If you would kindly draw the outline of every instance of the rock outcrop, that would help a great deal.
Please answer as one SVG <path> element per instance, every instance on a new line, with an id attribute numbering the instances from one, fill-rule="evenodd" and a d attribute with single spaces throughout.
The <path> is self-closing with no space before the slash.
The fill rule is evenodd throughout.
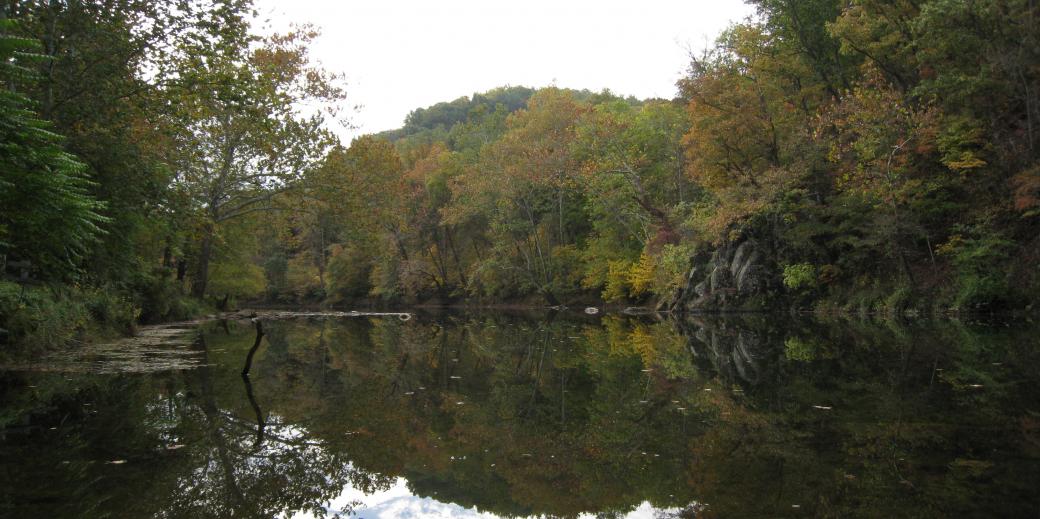
<path id="1" fill-rule="evenodd" d="M 701 254 L 691 258 L 691 267 L 684 284 L 671 300 L 666 301 L 665 309 L 674 312 L 740 310 L 763 309 L 769 294 L 776 286 L 775 270 L 770 265 L 767 254 L 754 240 L 749 239 L 722 246 L 709 255 Z"/>

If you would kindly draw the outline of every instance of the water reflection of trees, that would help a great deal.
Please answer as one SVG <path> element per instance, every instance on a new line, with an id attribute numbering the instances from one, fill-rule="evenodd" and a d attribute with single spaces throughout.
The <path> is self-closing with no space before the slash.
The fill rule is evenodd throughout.
<path id="1" fill-rule="evenodd" d="M 796 512 L 822 516 L 873 516 L 1022 515 L 1038 505 L 1031 489 L 1040 481 L 1037 358 L 1029 330 L 978 328 L 947 323 L 933 327 L 839 323 L 824 325 L 756 316 L 659 321 L 609 316 L 594 320 L 508 318 L 494 315 L 401 321 L 374 319 L 270 323 L 247 381 L 238 372 L 254 340 L 252 328 L 244 324 L 206 333 L 207 367 L 183 373 L 92 382 L 104 425 L 85 421 L 51 450 L 82 460 L 129 459 L 125 466 L 73 462 L 81 472 L 58 466 L 61 481 L 102 480 L 78 495 L 107 495 L 93 510 L 114 510 L 111 516 L 216 517 L 267 517 L 290 510 L 317 511 L 346 485 L 372 491 L 405 476 L 413 493 L 505 515 L 602 513 L 616 516 L 646 500 L 663 509 L 707 502 L 698 516 L 773 516 Z M 114 430 L 125 437 L 121 446 L 99 455 Z M 34 446 L 26 440 L 19 455 L 28 455 Z M 68 407 L 82 403 L 81 395 L 68 399 Z"/>

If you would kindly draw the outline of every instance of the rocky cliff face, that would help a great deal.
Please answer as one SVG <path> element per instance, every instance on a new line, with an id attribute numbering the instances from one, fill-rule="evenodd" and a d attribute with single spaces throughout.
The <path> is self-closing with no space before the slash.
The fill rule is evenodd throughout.
<path id="1" fill-rule="evenodd" d="M 778 277 L 764 250 L 756 241 L 749 239 L 724 245 L 709 255 L 701 254 L 691 259 L 691 268 L 684 284 L 671 300 L 665 301 L 665 309 L 675 312 L 741 310 L 764 309 L 770 294 L 776 291 Z"/>

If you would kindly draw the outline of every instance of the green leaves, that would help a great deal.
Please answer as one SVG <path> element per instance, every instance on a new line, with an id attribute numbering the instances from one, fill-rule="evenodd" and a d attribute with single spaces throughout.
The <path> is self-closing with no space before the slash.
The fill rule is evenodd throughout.
<path id="1" fill-rule="evenodd" d="M 30 52 L 38 48 L 38 44 L 26 39 L 9 36 L 7 32 L 17 27 L 14 20 L 0 19 L 0 124 L 0 255 L 6 256 L 8 262 L 27 261 L 39 277 L 63 279 L 74 276 L 79 271 L 79 263 L 101 230 L 97 225 L 108 220 L 99 213 L 105 207 L 87 193 L 91 184 L 85 173 L 85 165 L 62 148 L 63 137 L 49 130 L 52 124 L 41 119 L 32 109 L 32 101 L 18 91 L 18 87 L 30 87 L 36 77 L 25 63 L 40 58 Z"/>

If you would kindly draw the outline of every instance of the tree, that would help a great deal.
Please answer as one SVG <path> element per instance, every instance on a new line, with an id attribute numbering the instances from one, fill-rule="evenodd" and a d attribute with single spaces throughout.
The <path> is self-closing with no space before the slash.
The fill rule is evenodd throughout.
<path id="1" fill-rule="evenodd" d="M 597 103 L 578 123 L 577 152 L 581 161 L 589 214 L 592 220 L 592 232 L 585 247 L 586 270 L 582 285 L 588 288 L 604 287 L 619 276 L 645 250 L 658 254 L 665 245 L 674 245 L 680 238 L 677 228 L 679 205 L 694 200 L 692 185 L 683 169 L 684 155 L 681 139 L 687 127 L 684 107 L 677 102 L 651 101 L 637 106 L 620 98 Z M 615 288 L 611 293 L 621 295 Z"/>
<path id="2" fill-rule="evenodd" d="M 335 115 L 334 103 L 342 99 L 345 93 L 337 84 L 338 78 L 309 63 L 307 46 L 318 34 L 308 28 L 260 39 L 249 34 L 245 3 L 227 2 L 214 12 L 218 19 L 207 31 L 182 43 L 171 66 L 165 72 L 171 84 L 168 90 L 172 144 L 170 161 L 175 169 L 175 182 L 189 192 L 198 221 L 198 247 L 192 293 L 199 298 L 206 293 L 209 267 L 217 224 L 259 211 L 271 210 L 276 195 L 297 188 L 304 173 L 318 164 L 335 141 L 324 127 L 327 115 Z"/>
<path id="3" fill-rule="evenodd" d="M 319 281 L 330 297 L 364 295 L 368 281 L 366 273 L 374 258 L 372 247 L 382 232 L 398 232 L 402 218 L 400 212 L 407 189 L 403 178 L 401 161 L 393 145 L 384 139 L 364 135 L 354 140 L 348 148 L 334 147 L 317 167 L 307 172 L 300 190 L 288 196 L 298 200 L 296 218 L 300 225 L 299 240 L 301 244 L 300 254 L 307 254 L 318 271 Z M 332 278 L 326 279 L 326 267 L 333 267 Z M 328 263 L 331 255 L 336 265 Z"/>
<path id="4" fill-rule="evenodd" d="M 586 108 L 565 91 L 549 87 L 531 97 L 527 109 L 515 113 L 508 118 L 508 131 L 497 141 L 482 150 L 479 164 L 457 181 L 452 207 L 448 212 L 450 221 L 463 221 L 477 213 L 487 215 L 496 246 L 495 254 L 485 259 L 477 270 L 506 271 L 517 274 L 520 285 L 543 296 L 551 304 L 558 304 L 557 293 L 571 288 L 572 264 L 565 266 L 574 255 L 566 247 L 579 231 L 578 226 L 584 223 L 578 178 L 579 166 L 571 148 L 576 136 L 575 123 Z"/>
<path id="5" fill-rule="evenodd" d="M 83 263 L 84 280 L 96 285 L 109 284 L 119 287 L 138 286 L 150 279 L 166 249 L 167 268 L 181 246 L 176 227 L 171 225 L 175 194 L 168 191 L 169 175 L 159 156 L 166 141 L 159 128 L 157 86 L 150 74 L 164 61 L 167 46 L 192 28 L 174 2 L 158 2 L 146 0 L 14 2 L 21 35 L 38 40 L 49 59 L 35 63 L 40 79 L 24 92 L 35 99 L 44 118 L 53 121 L 56 131 L 66 137 L 63 148 L 80 158 L 91 181 L 88 192 L 106 205 L 101 213 L 109 219 L 100 226 L 106 232 L 90 246 Z"/>
<path id="6" fill-rule="evenodd" d="M 39 79 L 29 64 L 46 58 L 38 54 L 40 47 L 36 42 L 10 35 L 17 22 L 6 17 L 7 5 L 0 5 L 0 257 L 6 261 L 29 261 L 36 272 L 47 278 L 67 278 L 75 273 L 83 256 L 100 232 L 98 225 L 107 220 L 99 214 L 104 206 L 88 194 L 90 182 L 84 173 L 85 165 L 62 148 L 63 138 L 50 131 L 51 125 L 32 110 L 32 102 L 17 88 Z"/>

